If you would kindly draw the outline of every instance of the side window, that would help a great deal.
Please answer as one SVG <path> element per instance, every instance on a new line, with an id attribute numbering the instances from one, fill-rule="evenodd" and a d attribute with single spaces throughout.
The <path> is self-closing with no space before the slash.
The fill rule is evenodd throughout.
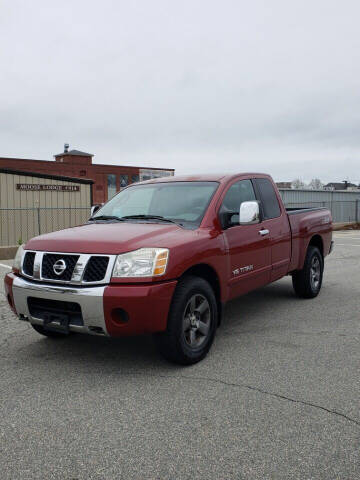
<path id="1" fill-rule="evenodd" d="M 259 190 L 263 212 L 264 217 L 265 221 L 267 219 L 275 218 L 279 217 L 281 212 L 279 204 L 274 188 L 272 184 L 269 179 L 263 178 L 254 179 Z"/>
<path id="2" fill-rule="evenodd" d="M 238 223 L 239 219 L 239 209 L 242 202 L 248 201 L 252 201 L 256 200 L 255 194 L 251 180 L 240 180 L 232 185 L 228 190 L 224 198 L 220 209 L 220 213 L 226 214 L 234 213 L 231 217 L 231 223 L 234 224 Z"/>

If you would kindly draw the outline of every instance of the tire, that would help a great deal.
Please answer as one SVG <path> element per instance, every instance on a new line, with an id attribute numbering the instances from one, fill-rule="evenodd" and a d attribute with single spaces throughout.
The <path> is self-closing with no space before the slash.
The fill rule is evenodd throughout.
<path id="1" fill-rule="evenodd" d="M 44 329 L 44 327 L 40 325 L 32 324 L 31 325 L 34 329 L 34 330 L 40 334 L 50 338 L 63 338 L 69 336 L 69 334 L 53 331 Z"/>
<path id="2" fill-rule="evenodd" d="M 318 248 L 313 246 L 309 246 L 307 251 L 303 269 L 293 273 L 292 278 L 293 287 L 297 295 L 302 298 L 315 298 L 319 293 L 321 289 L 323 276 L 324 262 L 323 256 Z"/>
<path id="3" fill-rule="evenodd" d="M 164 333 L 159 333 L 154 336 L 156 345 L 162 356 L 171 362 L 183 365 L 190 365 L 198 362 L 206 356 L 213 342 L 218 322 L 218 312 L 217 303 L 213 289 L 207 281 L 199 277 L 191 276 L 187 276 L 180 280 L 175 291 L 169 313 L 167 329 Z"/>

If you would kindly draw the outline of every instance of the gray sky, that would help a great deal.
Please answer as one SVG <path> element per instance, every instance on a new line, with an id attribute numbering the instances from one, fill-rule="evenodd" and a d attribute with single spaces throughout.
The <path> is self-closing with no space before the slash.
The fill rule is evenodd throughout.
<path id="1" fill-rule="evenodd" d="M 95 153 L 95 162 L 175 168 L 177 173 L 212 172 L 266 171 L 277 180 L 288 180 L 299 176 L 307 181 L 317 176 L 326 181 L 348 179 L 360 183 L 360 0 L 246 0 L 100 0 L 64 0 L 60 2 L 45 0 L 0 0 L 0 156 L 48 159 L 61 151 L 64 142 L 70 142 L 70 147 Z"/>

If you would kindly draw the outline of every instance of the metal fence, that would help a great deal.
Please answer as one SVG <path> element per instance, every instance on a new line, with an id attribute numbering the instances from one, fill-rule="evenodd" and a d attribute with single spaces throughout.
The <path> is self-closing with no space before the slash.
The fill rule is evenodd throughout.
<path id="1" fill-rule="evenodd" d="M 344 222 L 360 222 L 360 192 L 352 191 L 324 191 L 318 190 L 314 191 L 308 190 L 296 190 L 280 189 L 281 196 L 286 207 L 327 207 L 332 213 L 333 222 L 343 223 Z"/>
<path id="2" fill-rule="evenodd" d="M 68 208 L 47 208 L 41 207 L 39 208 L 0 208 L 0 246 L 13 245 L 23 243 L 29 239 L 40 234 L 46 233 L 82 224 L 86 222 L 90 215 L 90 209 L 86 207 Z M 279 189 L 284 203 L 288 207 L 325 207 L 332 211 L 333 222 L 360 222 L 360 192 L 313 191 L 307 190 L 297 190 Z"/>
<path id="3" fill-rule="evenodd" d="M 46 208 L 43 207 L 39 208 L 0 208 L 0 246 L 13 245 L 23 243 L 34 236 L 82 224 L 87 221 L 90 216 L 90 209 L 86 207 L 72 208 Z"/>

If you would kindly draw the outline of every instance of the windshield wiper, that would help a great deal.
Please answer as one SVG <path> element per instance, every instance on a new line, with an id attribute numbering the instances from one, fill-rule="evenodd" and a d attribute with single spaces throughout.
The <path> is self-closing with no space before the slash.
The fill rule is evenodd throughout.
<path id="1" fill-rule="evenodd" d="M 181 225 L 182 227 L 182 224 L 177 222 L 173 220 L 162 216 L 156 215 L 149 215 L 143 214 L 140 214 L 136 215 L 129 215 L 121 217 L 123 219 L 141 219 L 158 220 L 170 223 L 173 223 L 177 225 Z"/>
<path id="2" fill-rule="evenodd" d="M 90 221 L 103 220 L 108 220 L 125 221 L 120 217 L 109 215 L 101 215 L 99 216 L 92 217 L 88 220 Z"/>

